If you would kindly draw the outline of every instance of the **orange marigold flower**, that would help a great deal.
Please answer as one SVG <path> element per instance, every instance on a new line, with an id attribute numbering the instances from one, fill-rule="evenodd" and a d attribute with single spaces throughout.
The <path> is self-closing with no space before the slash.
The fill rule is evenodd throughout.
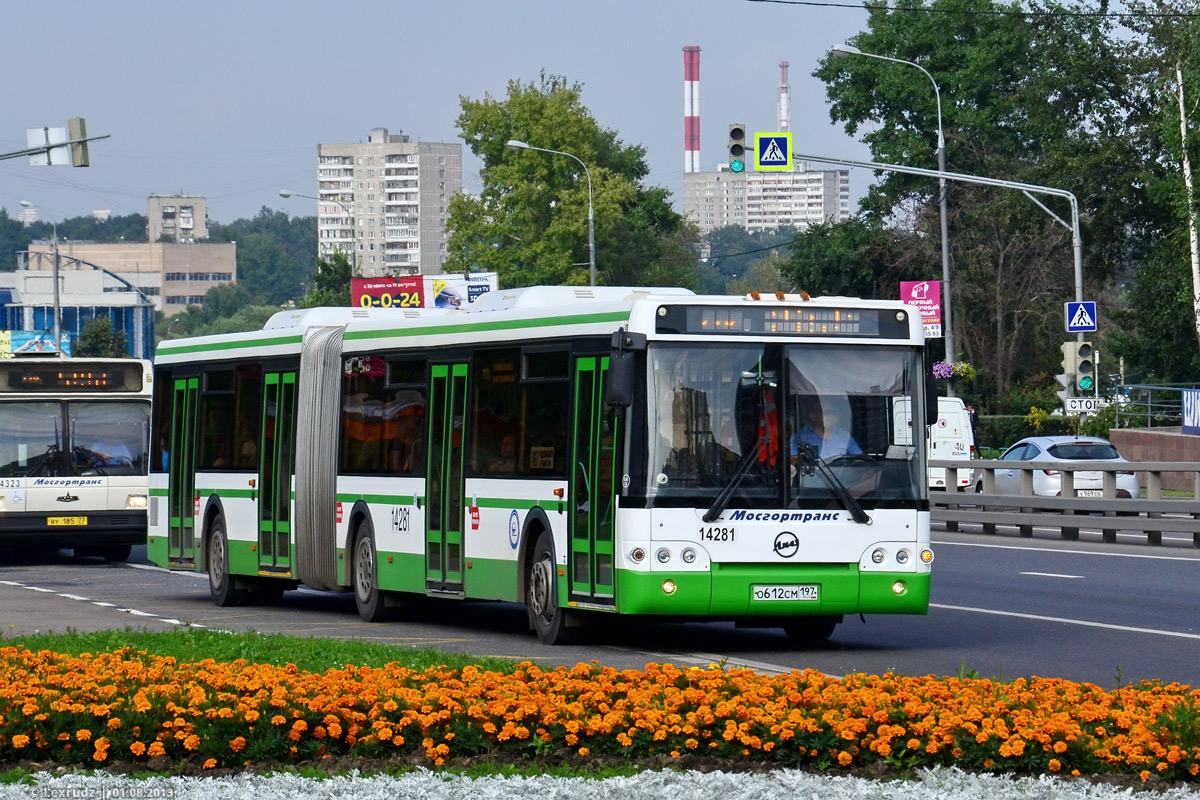
<path id="1" fill-rule="evenodd" d="M 216 758 L 208 758 L 203 764 L 203 769 L 210 769 L 214 768 L 217 764 Z"/>
<path id="2" fill-rule="evenodd" d="M 274 715 L 271 719 L 271 724 L 276 726 L 285 724 L 287 720 L 281 715 Z"/>
<path id="3" fill-rule="evenodd" d="M 147 754 L 150 758 L 165 756 L 165 748 L 161 741 L 156 741 L 150 744 Z"/>
<path id="4" fill-rule="evenodd" d="M 81 729 L 76 732 L 76 739 L 79 741 L 87 741 L 91 739 L 92 735 L 89 729 Z"/>
<path id="5" fill-rule="evenodd" d="M 236 753 L 242 751 L 246 746 L 246 741 L 244 737 L 239 736 L 229 741 L 229 745 L 231 750 Z"/>
<path id="6" fill-rule="evenodd" d="M 63 732 L 56 737 L 58 741 L 70 741 L 70 734 Z"/>
<path id="7" fill-rule="evenodd" d="M 194 751 L 199 748 L 201 741 L 200 737 L 194 734 L 193 734 L 184 739 L 184 747 L 189 751 Z"/>
<path id="8" fill-rule="evenodd" d="M 12 737 L 11 741 L 14 748 L 20 749 L 23 748 L 29 744 L 30 740 L 29 736 L 23 734 L 19 734 Z"/>
<path id="9" fill-rule="evenodd" d="M 1147 781 L 1151 774 L 1149 770 L 1144 770 L 1139 773 L 1139 778 L 1143 781 Z"/>
<path id="10" fill-rule="evenodd" d="M 1048 768 L 1053 772 L 1058 772 L 1061 768 L 1061 762 L 1057 759 L 1051 759 L 1048 763 Z"/>
<path id="11" fill-rule="evenodd" d="M 117 730 L 122 727 L 122 722 L 120 718 L 113 717 L 108 720 L 107 725 L 108 730 Z"/>
<path id="12" fill-rule="evenodd" d="M 136 741 L 131 744 L 129 748 L 132 754 L 137 757 L 142 756 L 146 751 L 146 745 L 140 741 Z"/>
<path id="13" fill-rule="evenodd" d="M 579 756 L 586 756 L 590 754 L 590 749 L 586 747 L 581 747 L 578 751 Z"/>
<path id="14" fill-rule="evenodd" d="M 838 761 L 841 766 L 849 766 L 853 760 L 853 755 L 846 751 L 841 751 L 838 756 Z"/>

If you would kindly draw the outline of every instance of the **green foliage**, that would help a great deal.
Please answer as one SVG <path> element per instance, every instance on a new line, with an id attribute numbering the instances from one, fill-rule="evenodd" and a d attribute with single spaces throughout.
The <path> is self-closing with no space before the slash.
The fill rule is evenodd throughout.
<path id="1" fill-rule="evenodd" d="M 461 194 L 451 199 L 449 251 L 445 271 L 497 271 L 502 287 L 589 283 L 588 217 L 590 180 L 595 231 L 597 280 L 598 284 L 695 285 L 697 230 L 672 209 L 666 189 L 641 185 L 648 172 L 643 146 L 622 144 L 615 131 L 601 127 L 581 101 L 581 86 L 543 72 L 538 83 L 509 82 L 505 100 L 463 98 L 457 124 L 469 148 L 483 160 L 483 189 L 478 197 Z M 505 144 L 514 139 L 559 153 L 510 149 Z"/>
<path id="2" fill-rule="evenodd" d="M 701 273 L 699 287 L 704 294 L 741 294 L 752 289 L 762 291 L 779 289 L 789 291 L 793 289 L 789 279 L 779 274 L 787 255 L 783 248 L 795 239 L 797 232 L 793 226 L 783 226 L 772 231 L 752 232 L 740 225 L 729 225 L 710 231 L 704 238 L 708 253 L 705 270 Z M 762 285 L 764 279 L 769 283 L 779 283 L 778 287 Z M 768 266 L 761 266 L 764 261 L 768 262 Z"/>
<path id="3" fill-rule="evenodd" d="M 1008 415 L 980 415 L 975 430 L 975 435 L 977 448 L 991 448 L 1002 451 L 1017 441 L 1028 436 L 1039 435 L 1056 435 L 1073 433 L 1075 422 L 1071 417 L 1048 415 L 1041 419 L 1041 431 L 1036 431 L 1027 420 L 1027 415 Z"/>
<path id="4" fill-rule="evenodd" d="M 240 284 L 227 284 L 211 288 L 205 295 L 203 305 L 188 305 L 185 310 L 167 318 L 160 312 L 156 313 L 155 328 L 157 340 L 261 329 L 263 325 L 270 316 L 280 310 L 278 306 L 257 304 L 248 290 Z"/>
<path id="5" fill-rule="evenodd" d="M 112 357 L 119 358 L 128 356 L 128 344 L 123 330 L 115 330 L 110 316 L 97 316 L 85 323 L 78 338 L 74 343 L 72 349 L 73 355 L 80 357 Z"/>
<path id="6" fill-rule="evenodd" d="M 0 271 L 6 272 L 15 271 L 18 265 L 17 253 L 28 249 L 30 243 L 35 237 L 21 222 L 9 216 L 7 209 L 0 208 Z"/>
<path id="7" fill-rule="evenodd" d="M 209 224 L 210 242 L 237 242 L 238 280 L 259 303 L 276 306 L 300 296 L 307 281 L 311 280 L 316 263 L 314 257 L 317 252 L 317 226 L 315 217 L 289 217 L 286 213 L 263 207 L 255 218 L 238 220 L 230 225 Z"/>
<path id="8" fill-rule="evenodd" d="M 347 255 L 340 251 L 334 253 L 330 259 L 319 259 L 311 283 L 306 285 L 306 294 L 298 304 L 301 308 L 321 307 L 325 306 L 336 307 L 349 307 L 351 304 L 353 268 Z"/>
<path id="9" fill-rule="evenodd" d="M 827 222 L 809 227 L 796 236 L 790 248 L 791 254 L 781 272 L 799 290 L 807 291 L 811 296 L 834 295 L 877 298 L 899 298 L 899 281 L 923 277 L 901 260 L 896 234 L 887 230 L 875 217 L 856 216 L 840 223 Z"/>

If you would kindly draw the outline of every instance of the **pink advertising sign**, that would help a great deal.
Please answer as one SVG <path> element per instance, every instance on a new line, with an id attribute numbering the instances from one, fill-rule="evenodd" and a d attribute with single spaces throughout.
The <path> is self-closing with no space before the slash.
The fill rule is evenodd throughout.
<path id="1" fill-rule="evenodd" d="M 904 303 L 918 307 L 923 321 L 924 333 L 926 338 L 942 338 L 941 299 L 940 281 L 901 281 L 901 299 Z"/>

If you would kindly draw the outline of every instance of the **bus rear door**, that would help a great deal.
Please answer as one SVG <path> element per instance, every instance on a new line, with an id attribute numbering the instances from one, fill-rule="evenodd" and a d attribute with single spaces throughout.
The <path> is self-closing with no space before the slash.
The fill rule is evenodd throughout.
<path id="1" fill-rule="evenodd" d="M 265 374 L 261 424 L 262 440 L 259 450 L 259 525 L 258 548 L 260 573 L 284 575 L 291 575 L 291 489 L 294 459 L 296 376 L 294 372 Z"/>
<path id="2" fill-rule="evenodd" d="M 168 562 L 169 566 L 194 564 L 195 552 L 194 524 L 198 500 L 195 483 L 197 412 L 199 378 L 177 378 L 173 384 L 171 418 L 171 439 L 168 451 Z"/>

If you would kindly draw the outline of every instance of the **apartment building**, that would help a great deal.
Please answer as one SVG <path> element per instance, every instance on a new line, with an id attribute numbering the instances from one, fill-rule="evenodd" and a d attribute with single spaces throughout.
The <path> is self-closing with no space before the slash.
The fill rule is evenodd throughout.
<path id="1" fill-rule="evenodd" d="M 147 241 L 153 243 L 168 241 L 176 243 L 190 243 L 208 238 L 206 201 L 204 197 L 185 195 L 150 195 L 148 202 L 148 222 Z"/>
<path id="2" fill-rule="evenodd" d="M 447 255 L 449 201 L 462 187 L 462 147 L 460 143 L 414 142 L 406 134 L 391 134 L 385 127 L 371 130 L 366 143 L 318 144 L 318 255 L 324 259 L 339 251 L 352 253 L 352 262 L 362 277 L 439 274 Z"/>
<path id="3" fill-rule="evenodd" d="M 800 229 L 827 221 L 840 222 L 850 217 L 849 170 L 811 170 L 801 163 L 792 172 L 730 172 L 727 164 L 721 164 L 716 172 L 693 172 L 684 174 L 684 214 L 697 223 L 704 234 L 724 226 L 739 225 L 751 232 L 763 232 L 787 225 Z"/>

